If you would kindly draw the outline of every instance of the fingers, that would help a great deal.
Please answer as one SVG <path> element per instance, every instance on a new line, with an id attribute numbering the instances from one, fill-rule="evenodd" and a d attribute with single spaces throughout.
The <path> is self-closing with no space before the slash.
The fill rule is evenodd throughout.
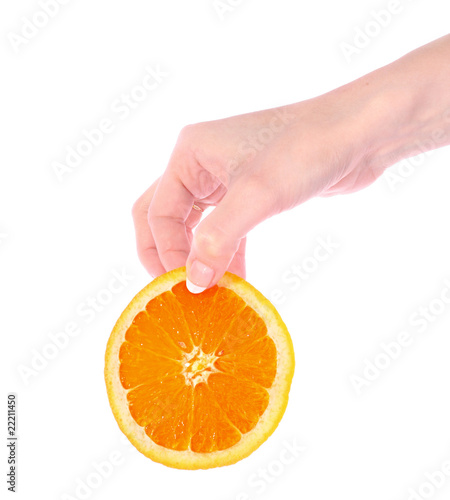
<path id="1" fill-rule="evenodd" d="M 158 276 L 167 271 L 161 262 L 153 235 L 148 221 L 149 215 L 148 216 L 150 206 L 159 181 L 159 178 L 150 188 L 146 190 L 133 206 L 132 213 L 136 236 L 137 251 L 140 261 L 148 272 L 154 277 Z M 194 203 L 200 210 L 192 208 L 185 224 L 190 247 L 192 240 L 192 230 L 197 226 L 201 219 L 204 210 L 211 205 L 201 202 Z"/>
<path id="2" fill-rule="evenodd" d="M 195 294 L 216 283 L 227 269 L 245 278 L 245 254 L 246 234 L 257 224 L 273 214 L 272 193 L 271 189 L 263 189 L 256 182 L 235 183 L 225 195 L 219 190 L 213 191 L 219 200 L 211 199 L 208 204 L 197 200 L 195 204 L 203 210 L 218 200 L 218 206 L 201 223 L 202 211 L 194 209 L 194 197 L 173 170 L 169 170 L 142 195 L 133 208 L 133 214 L 139 258 L 150 274 L 157 276 L 172 269 L 187 265 L 188 287 Z M 194 236 L 192 230 L 200 222 Z"/>
<path id="3" fill-rule="evenodd" d="M 244 261 L 245 237 L 250 230 L 259 223 L 274 213 L 273 195 L 270 189 L 264 189 L 258 183 L 248 184 L 241 183 L 233 185 L 216 208 L 200 223 L 194 235 L 191 250 L 187 262 L 187 283 L 189 290 L 196 294 L 217 283 L 237 255 L 231 267 L 240 275 L 245 273 Z"/>
<path id="4" fill-rule="evenodd" d="M 154 240 L 160 261 L 165 270 L 168 271 L 185 265 L 190 249 L 190 243 L 186 226 L 186 222 L 191 213 L 194 202 L 194 197 L 187 189 L 172 169 L 167 169 L 161 178 L 156 189 L 148 211 L 148 221 Z"/>
<path id="5" fill-rule="evenodd" d="M 189 243 L 189 246 L 191 246 L 193 237 L 193 229 L 197 226 L 201 219 L 204 211 L 209 205 L 207 204 L 196 201 L 192 209 L 190 214 L 187 219 L 185 224 L 186 228 L 187 235 Z"/>
<path id="6" fill-rule="evenodd" d="M 145 269 L 154 277 L 164 273 L 165 269 L 159 258 L 156 246 L 148 221 L 148 213 L 149 207 L 159 182 L 159 178 L 135 203 L 132 210 L 133 220 L 135 229 L 137 250 L 138 256 Z"/>
<path id="7" fill-rule="evenodd" d="M 236 274 L 245 280 L 246 275 L 245 256 L 246 238 L 242 238 L 240 242 L 239 247 L 232 260 L 227 270 L 232 273 Z"/>

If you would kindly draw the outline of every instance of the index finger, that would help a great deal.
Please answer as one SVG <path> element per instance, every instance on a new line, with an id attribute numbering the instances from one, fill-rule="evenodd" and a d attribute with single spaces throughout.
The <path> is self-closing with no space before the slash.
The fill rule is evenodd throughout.
<path id="1" fill-rule="evenodd" d="M 148 221 L 152 232 L 159 258 L 166 271 L 174 269 L 185 265 L 190 249 L 190 245 L 186 227 L 186 221 L 191 211 L 195 200 L 192 194 L 185 186 L 174 170 L 168 168 L 160 179 L 149 208 Z"/>
<path id="2" fill-rule="evenodd" d="M 150 205 L 159 182 L 159 178 L 144 192 L 134 204 L 132 210 L 133 220 L 135 228 L 137 252 L 141 262 L 147 271 L 154 277 L 158 276 L 164 273 L 165 269 L 159 258 L 155 243 L 148 221 L 148 213 Z"/>

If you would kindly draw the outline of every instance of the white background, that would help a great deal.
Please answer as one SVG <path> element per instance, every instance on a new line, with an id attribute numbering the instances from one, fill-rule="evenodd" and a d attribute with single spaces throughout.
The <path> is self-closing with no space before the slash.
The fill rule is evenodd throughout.
<path id="1" fill-rule="evenodd" d="M 1 342 L 3 435 L 6 442 L 6 393 L 18 392 L 19 437 L 18 499 L 82 498 L 76 487 L 89 479 L 95 483 L 93 462 L 103 462 L 115 451 L 121 463 L 83 498 L 108 499 L 137 498 L 246 500 L 284 498 L 369 500 L 410 498 L 409 489 L 419 490 L 427 472 L 437 471 L 450 456 L 449 351 L 450 305 L 439 312 L 423 334 L 410 324 L 410 316 L 439 296 L 449 276 L 450 149 L 446 148 L 416 162 L 393 188 L 384 176 L 372 186 L 354 195 L 315 200 L 260 225 L 248 241 L 248 280 L 269 298 L 280 288 L 286 300 L 278 308 L 291 333 L 296 351 L 296 370 L 287 411 L 275 434 L 258 450 L 237 465 L 206 471 L 177 471 L 152 462 L 124 443 L 108 404 L 103 378 L 103 357 L 108 336 L 121 311 L 149 279 L 136 256 L 131 214 L 132 202 L 162 173 L 180 129 L 187 124 L 280 105 L 312 97 L 352 80 L 395 59 L 409 51 L 448 33 L 448 1 L 402 0 L 400 12 L 348 63 L 341 49 L 341 42 L 353 43 L 356 28 L 363 28 L 372 18 L 370 12 L 387 8 L 388 0 L 303 2 L 283 0 L 237 0 L 222 20 L 212 0 L 182 1 L 126 0 L 71 0 L 28 42 L 15 51 L 7 34 L 20 34 L 24 21 L 42 9 L 36 0 L 2 1 L 0 9 L 1 31 L 0 264 Z M 80 165 L 59 182 L 52 168 L 53 161 L 63 161 L 67 147 L 76 147 L 84 129 L 92 129 L 109 116 L 116 128 Z M 412 344 L 358 395 L 349 378 L 363 373 L 365 359 L 375 360 L 382 342 L 392 342 L 402 330 L 410 336 Z M 170 75 L 125 119 L 111 112 L 110 104 L 143 80 L 146 65 L 159 66 Z M 311 257 L 320 235 L 340 245 L 295 292 L 282 280 L 291 267 Z M 134 277 L 89 323 L 76 309 L 107 286 L 114 270 Z M 50 337 L 74 321 L 81 331 L 40 370 L 28 378 L 18 372 L 49 346 Z M 307 449 L 286 466 L 279 461 L 283 449 L 295 440 Z M 449 476 L 443 486 L 428 496 L 439 500 L 450 496 Z M 257 489 L 251 481 L 264 470 L 270 475 Z M 6 448 L 2 448 L 2 470 L 6 470 Z"/>

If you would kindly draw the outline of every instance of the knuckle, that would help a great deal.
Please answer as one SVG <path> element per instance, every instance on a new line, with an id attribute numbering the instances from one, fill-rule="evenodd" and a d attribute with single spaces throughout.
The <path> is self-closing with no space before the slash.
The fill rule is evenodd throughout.
<path id="1" fill-rule="evenodd" d="M 245 196 L 249 199 L 253 200 L 254 204 L 267 209 L 268 213 L 272 212 L 278 203 L 279 196 L 278 191 L 277 180 L 270 178 L 268 179 L 257 176 L 250 176 L 245 179 L 243 187 L 243 192 L 245 192 Z"/>
<path id="2" fill-rule="evenodd" d="M 201 253 L 203 255 L 213 260 L 219 259 L 226 256 L 227 257 L 236 250 L 229 235 L 222 229 L 216 226 L 211 228 L 203 229 L 199 227 L 195 234 L 195 243 L 196 247 Z"/>
<path id="3" fill-rule="evenodd" d="M 189 124 L 185 126 L 181 129 L 181 130 L 178 137 L 178 144 L 185 144 L 190 143 L 197 134 L 198 126 L 198 124 Z"/>
<path id="4" fill-rule="evenodd" d="M 205 138 L 211 134 L 211 122 L 198 122 L 200 123 L 190 124 L 183 127 L 180 132 L 177 141 L 176 148 L 181 151 L 185 152 L 187 151 L 195 154 L 202 148 L 206 141 Z"/>
<path id="5" fill-rule="evenodd" d="M 146 214 L 147 218 L 147 221 L 150 227 L 152 227 L 158 223 L 161 218 L 162 217 L 156 216 L 156 215 L 153 210 L 148 210 Z"/>
<path id="6" fill-rule="evenodd" d="M 200 251 L 206 255 L 211 258 L 216 258 L 220 257 L 220 249 L 221 247 L 220 242 L 216 235 L 209 231 L 199 229 L 195 234 L 195 240 L 196 246 Z"/>
<path id="7" fill-rule="evenodd" d="M 133 218 L 137 218 L 139 216 L 145 211 L 144 206 L 144 204 L 141 198 L 138 198 L 133 204 L 131 209 L 131 213 Z"/>

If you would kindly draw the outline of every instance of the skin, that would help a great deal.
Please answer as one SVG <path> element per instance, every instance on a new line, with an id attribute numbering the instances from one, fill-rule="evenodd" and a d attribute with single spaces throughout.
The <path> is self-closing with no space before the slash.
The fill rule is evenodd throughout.
<path id="1" fill-rule="evenodd" d="M 215 284 L 227 269 L 245 278 L 245 243 L 248 232 L 265 219 L 296 206 L 314 197 L 351 193 L 370 185 L 390 166 L 403 159 L 450 144 L 450 34 L 410 53 L 398 60 L 338 89 L 312 99 L 281 107 L 187 126 L 181 132 L 165 172 L 134 204 L 133 213 L 139 258 L 150 274 L 156 276 L 181 266 L 187 265 L 188 286 L 195 294 Z M 193 208 L 193 204 L 202 209 L 216 207 L 202 220 L 202 212 Z"/>

